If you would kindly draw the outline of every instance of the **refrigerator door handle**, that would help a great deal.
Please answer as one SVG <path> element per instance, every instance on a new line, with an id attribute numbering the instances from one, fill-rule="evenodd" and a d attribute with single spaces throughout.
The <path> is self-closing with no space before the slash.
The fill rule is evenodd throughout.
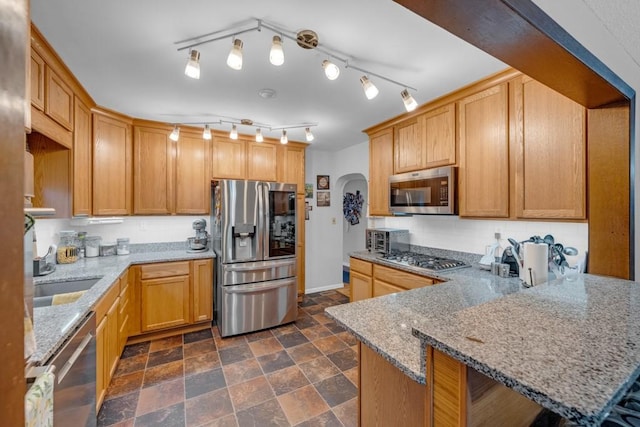
<path id="1" fill-rule="evenodd" d="M 230 287 L 225 287 L 224 292 L 232 294 L 243 294 L 261 292 L 274 289 L 290 286 L 291 284 L 295 284 L 295 279 L 286 279 L 274 283 L 262 284 L 252 284 L 238 285 Z"/>
<path id="2" fill-rule="evenodd" d="M 269 191 L 269 184 L 263 181 L 262 185 L 262 189 L 261 193 L 263 200 L 263 208 L 261 211 L 261 220 L 263 221 L 263 225 L 261 229 L 261 233 L 260 237 L 262 244 L 263 248 L 262 259 L 265 260 L 269 259 L 270 255 L 270 248 L 269 243 L 270 235 L 269 212 L 270 208 Z"/>
<path id="3" fill-rule="evenodd" d="M 256 267 L 255 265 L 245 266 L 224 267 L 224 271 L 231 272 L 240 272 L 262 270 L 266 270 L 295 264 L 296 262 L 295 258 L 292 258 L 289 260 L 277 262 L 273 262 L 263 267 Z"/>

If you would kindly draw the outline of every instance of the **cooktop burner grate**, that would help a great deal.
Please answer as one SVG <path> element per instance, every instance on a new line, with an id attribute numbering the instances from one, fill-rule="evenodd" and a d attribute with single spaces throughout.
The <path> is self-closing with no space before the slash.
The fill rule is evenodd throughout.
<path id="1" fill-rule="evenodd" d="M 394 251 L 388 254 L 384 254 L 382 258 L 388 261 L 401 264 L 437 271 L 447 271 L 462 268 L 470 267 L 470 265 L 462 261 L 417 253 L 415 252 Z"/>

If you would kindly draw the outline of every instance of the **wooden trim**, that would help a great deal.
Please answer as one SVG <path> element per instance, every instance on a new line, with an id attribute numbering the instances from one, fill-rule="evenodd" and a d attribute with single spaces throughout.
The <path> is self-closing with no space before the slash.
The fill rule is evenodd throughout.
<path id="1" fill-rule="evenodd" d="M 202 323 L 180 327 L 173 328 L 168 330 L 146 333 L 129 337 L 127 341 L 127 345 L 135 344 L 152 340 L 169 337 L 202 330 L 208 329 L 213 327 L 210 320 Z"/>
<path id="2" fill-rule="evenodd" d="M 467 391 L 466 384 L 467 369 L 466 365 L 433 348 L 431 358 L 431 363 L 426 366 L 432 366 L 431 381 L 428 385 L 432 388 L 433 398 L 433 426 L 454 426 L 465 427 L 467 424 L 466 409 L 467 401 Z"/>
<path id="3" fill-rule="evenodd" d="M 31 105 L 31 126 L 32 132 L 37 132 L 44 135 L 63 146 L 69 149 L 72 149 L 73 143 L 73 136 L 72 132 L 66 129 L 44 113 L 44 112 Z"/>
<path id="4" fill-rule="evenodd" d="M 133 125 L 133 118 L 113 110 L 97 105 L 91 108 L 91 112 L 95 114 L 99 114 L 104 117 L 106 117 L 120 121 L 125 123 L 129 125 Z"/>

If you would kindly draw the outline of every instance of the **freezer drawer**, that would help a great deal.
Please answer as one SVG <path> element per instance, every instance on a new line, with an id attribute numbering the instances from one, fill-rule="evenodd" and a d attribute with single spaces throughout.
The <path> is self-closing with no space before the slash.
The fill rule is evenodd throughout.
<path id="1" fill-rule="evenodd" d="M 256 283 L 221 287 L 222 307 L 218 314 L 218 326 L 222 337 L 229 336 L 258 330 L 275 326 L 296 320 L 297 314 L 297 279 L 293 278 Z"/>
<path id="2" fill-rule="evenodd" d="M 296 276 L 296 258 L 288 258 L 279 260 L 250 262 L 230 264 L 222 264 L 222 286 L 254 283 L 289 278 Z"/>

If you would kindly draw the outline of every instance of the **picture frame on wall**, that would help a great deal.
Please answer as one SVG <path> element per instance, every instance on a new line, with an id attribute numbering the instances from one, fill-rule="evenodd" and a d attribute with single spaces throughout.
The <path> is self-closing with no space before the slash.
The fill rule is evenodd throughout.
<path id="1" fill-rule="evenodd" d="M 330 176 L 328 175 L 317 175 L 317 190 L 329 190 L 330 188 Z"/>
<path id="2" fill-rule="evenodd" d="M 320 207 L 329 207 L 330 205 L 330 192 L 327 191 L 323 192 L 318 191 L 316 194 L 317 198 L 317 206 Z"/>
<path id="3" fill-rule="evenodd" d="M 310 199 L 314 198 L 313 197 L 313 184 L 311 183 L 305 183 L 305 198 Z"/>

